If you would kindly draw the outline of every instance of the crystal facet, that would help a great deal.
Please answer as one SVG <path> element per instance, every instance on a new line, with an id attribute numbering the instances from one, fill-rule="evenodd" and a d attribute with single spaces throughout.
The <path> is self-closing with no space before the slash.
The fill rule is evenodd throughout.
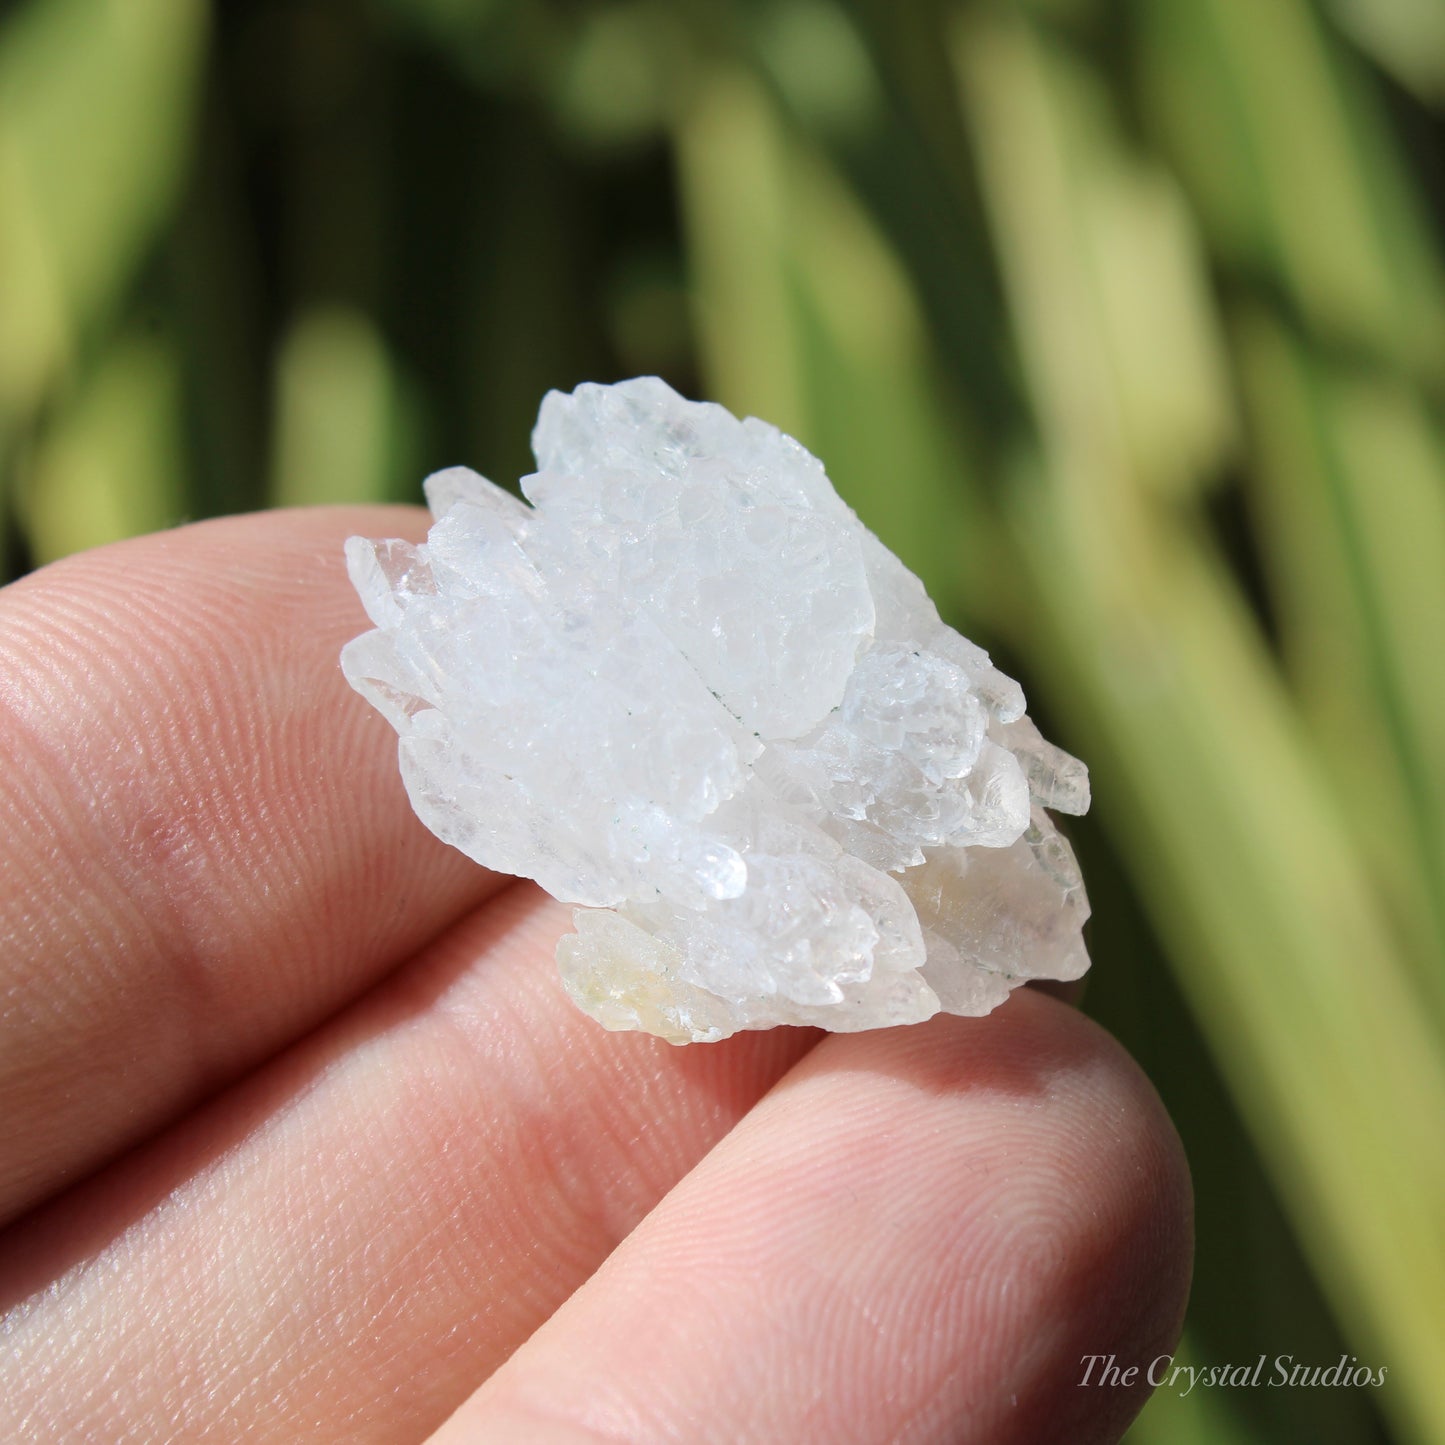
<path id="1" fill-rule="evenodd" d="M 426 826 L 486 867 L 533 878 L 558 899 L 581 905 L 557 955 L 571 997 L 609 1029 L 643 1029 L 680 1043 L 790 1022 L 846 1031 L 922 1020 L 939 1011 L 986 1014 L 1027 978 L 1076 979 L 1088 966 L 1080 932 L 1089 909 L 1074 855 L 1043 809 L 1082 814 L 1090 801 L 1085 766 L 1045 741 L 1025 715 L 1021 688 L 941 620 L 918 580 L 855 518 L 810 452 L 769 424 L 681 398 L 656 377 L 547 395 L 532 439 L 539 470 L 521 481 L 528 505 L 463 467 L 434 474 L 425 487 L 435 522 L 424 545 L 351 538 L 348 570 L 375 627 L 343 650 L 345 676 L 397 729 L 406 790 Z"/>

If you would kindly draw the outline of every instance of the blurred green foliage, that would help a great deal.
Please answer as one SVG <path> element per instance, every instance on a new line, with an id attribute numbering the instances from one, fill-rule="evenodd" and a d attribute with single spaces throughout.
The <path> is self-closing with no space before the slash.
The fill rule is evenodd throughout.
<path id="1" fill-rule="evenodd" d="M 22 0 L 0 18 L 0 533 L 10 574 L 77 549 L 181 520 L 270 504 L 418 497 L 423 472 L 462 460 L 509 482 L 528 468 L 525 436 L 544 390 L 646 372 L 781 424 L 817 451 L 862 517 L 920 573 L 950 615 L 1022 676 L 1050 731 L 1094 766 L 1096 811 L 1075 833 L 1095 902 L 1091 1006 L 1146 1064 L 1182 1127 L 1199 1185 L 1199 1272 L 1181 1357 L 1202 1363 L 1358 1358 L 1390 1369 L 1383 1389 L 1161 1391 L 1133 1430 L 1135 1441 L 1445 1441 L 1445 525 L 1444 12 L 1436 0 L 619 0 L 270 0 L 211 8 L 196 0 Z"/>

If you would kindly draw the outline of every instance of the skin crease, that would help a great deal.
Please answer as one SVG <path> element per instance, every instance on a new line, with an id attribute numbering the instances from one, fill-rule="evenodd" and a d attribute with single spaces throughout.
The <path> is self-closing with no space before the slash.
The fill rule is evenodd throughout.
<path id="1" fill-rule="evenodd" d="M 659 1441 L 1105 1441 L 1119 1438 L 1144 1394 L 1078 1386 L 1084 1354 L 1146 1362 L 1174 1345 L 1188 1286 L 1192 1195 L 1178 1140 L 1147 1080 L 1101 1030 L 1059 1000 L 1026 989 L 992 1015 L 842 1037 L 781 1029 L 688 1049 L 599 1029 L 564 998 L 551 956 L 569 913 L 527 884 L 494 879 L 430 837 L 413 816 L 396 775 L 394 734 L 341 680 L 336 653 L 366 623 L 340 565 L 347 534 L 421 536 L 425 515 L 406 509 L 334 509 L 212 522 L 78 556 L 0 593 L 0 1206 L 11 1222 L 0 1235 L 0 1438 L 32 1440 Z"/>

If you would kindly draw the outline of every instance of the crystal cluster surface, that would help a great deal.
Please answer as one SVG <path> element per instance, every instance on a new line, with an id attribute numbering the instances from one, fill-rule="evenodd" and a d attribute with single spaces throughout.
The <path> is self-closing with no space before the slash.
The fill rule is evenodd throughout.
<path id="1" fill-rule="evenodd" d="M 983 1015 L 1028 978 L 1074 979 L 1088 967 L 1080 932 L 1089 907 L 1073 853 L 1044 810 L 1082 813 L 1089 804 L 1085 766 L 1040 738 L 1018 685 L 940 618 L 919 581 L 855 518 L 810 452 L 769 424 L 680 397 L 656 377 L 547 395 L 532 438 L 539 471 L 521 481 L 527 504 L 464 468 L 437 473 L 425 485 L 435 522 L 424 545 L 351 538 L 348 570 L 375 627 L 344 648 L 344 674 L 398 730 L 402 776 L 416 811 L 435 833 L 490 869 L 532 877 L 558 899 L 581 905 L 557 955 L 572 999 L 610 1029 L 643 1029 L 681 1043 L 785 1023 L 854 1030 L 922 1020 L 940 1010 Z"/>

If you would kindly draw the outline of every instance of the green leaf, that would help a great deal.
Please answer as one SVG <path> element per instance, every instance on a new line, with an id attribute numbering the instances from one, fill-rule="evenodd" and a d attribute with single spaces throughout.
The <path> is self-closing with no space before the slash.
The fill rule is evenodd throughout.
<path id="1" fill-rule="evenodd" d="M 113 307 L 171 206 L 189 155 L 192 113 L 205 49 L 207 10 L 200 0 L 31 0 L 0 28 L 0 412 L 29 411 L 75 358 L 81 340 Z"/>
<path id="2" fill-rule="evenodd" d="M 389 500 L 410 490 L 410 478 L 403 482 L 398 432 L 403 424 L 398 378 L 384 342 L 369 318 L 352 308 L 319 306 L 300 315 L 286 336 L 276 368 L 275 449 L 270 504 L 288 506 Z"/>
<path id="3" fill-rule="evenodd" d="M 180 375 L 175 356 L 164 340 L 133 332 L 111 343 L 78 395 L 58 412 L 22 474 L 20 509 L 33 555 L 41 563 L 84 549 L 171 526 L 183 519 L 185 466 L 180 420 Z"/>

